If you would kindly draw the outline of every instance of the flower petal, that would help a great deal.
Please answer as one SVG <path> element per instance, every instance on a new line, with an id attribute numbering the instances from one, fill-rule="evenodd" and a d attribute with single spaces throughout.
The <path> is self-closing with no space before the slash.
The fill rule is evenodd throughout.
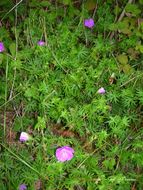
<path id="1" fill-rule="evenodd" d="M 65 146 L 58 148 L 56 151 L 56 158 L 59 160 L 57 161 L 64 162 L 68 160 L 71 160 L 72 159 L 74 155 L 73 156 L 74 151 L 71 147 L 67 146 Z"/>

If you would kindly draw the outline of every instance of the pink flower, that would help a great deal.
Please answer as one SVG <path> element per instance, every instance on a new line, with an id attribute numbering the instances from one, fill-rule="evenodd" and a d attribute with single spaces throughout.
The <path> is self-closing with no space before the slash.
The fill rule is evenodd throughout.
<path id="1" fill-rule="evenodd" d="M 56 157 L 58 161 L 63 162 L 67 161 L 72 159 L 74 155 L 73 156 L 74 151 L 71 147 L 67 146 L 63 146 L 63 147 L 57 149 L 56 152 Z"/>
<path id="2" fill-rule="evenodd" d="M 28 187 L 24 184 L 22 184 L 19 186 L 19 190 L 26 190 L 27 188 Z"/>
<path id="3" fill-rule="evenodd" d="M 28 141 L 30 138 L 29 134 L 25 132 L 21 132 L 20 137 L 19 141 L 20 140 L 22 142 Z"/>
<path id="4" fill-rule="evenodd" d="M 90 28 L 92 28 L 94 25 L 94 21 L 91 17 L 90 19 L 85 19 L 84 22 L 84 26 Z"/>
<path id="5" fill-rule="evenodd" d="M 102 86 L 97 92 L 100 94 L 105 94 L 106 91 L 105 90 Z"/>
<path id="6" fill-rule="evenodd" d="M 37 44 L 40 46 L 44 46 L 45 44 L 45 42 L 40 40 L 40 42 L 39 40 Z"/>
<path id="7" fill-rule="evenodd" d="M 4 45 L 1 41 L 0 43 L 0 52 L 3 52 L 5 50 Z"/>

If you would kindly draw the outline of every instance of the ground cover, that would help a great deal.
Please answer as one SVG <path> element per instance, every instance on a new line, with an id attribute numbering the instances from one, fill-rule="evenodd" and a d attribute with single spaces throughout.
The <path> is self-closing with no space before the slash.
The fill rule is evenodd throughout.
<path id="1" fill-rule="evenodd" d="M 143 1 L 123 1 L 115 1 L 111 0 L 103 1 L 95 1 L 91 0 L 83 1 L 60 0 L 56 1 L 12 1 L 7 0 L 0 2 L 1 25 L 0 32 L 0 144 L 0 190 L 13 190 L 17 189 L 24 190 L 127 190 L 143 190 L 143 128 L 143 55 Z"/>

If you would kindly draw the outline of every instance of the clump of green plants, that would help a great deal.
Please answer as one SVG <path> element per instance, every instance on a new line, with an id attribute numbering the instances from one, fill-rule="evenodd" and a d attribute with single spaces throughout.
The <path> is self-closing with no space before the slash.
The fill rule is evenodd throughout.
<path id="1" fill-rule="evenodd" d="M 143 56 L 143 29 L 142 12 L 143 4 L 142 0 L 136 3 L 132 1 L 117 1 L 109 0 L 105 2 L 89 0 L 85 1 L 60 0 L 56 1 L 33 0 L 29 2 L 17 2 L 10 7 L 2 3 L 2 16 L 0 32 L 0 89 L 1 93 L 0 100 L 0 163 L 0 190 L 12 190 L 16 189 L 25 190 L 99 190 L 126 190 L 135 189 L 142 190 L 143 184 L 142 174 L 143 162 L 143 131 L 142 127 L 143 111 L 143 74 L 142 70 Z"/>

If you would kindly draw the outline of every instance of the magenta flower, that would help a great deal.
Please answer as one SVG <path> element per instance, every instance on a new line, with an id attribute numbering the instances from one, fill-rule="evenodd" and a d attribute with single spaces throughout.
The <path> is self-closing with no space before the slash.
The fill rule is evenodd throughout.
<path id="1" fill-rule="evenodd" d="M 100 94 L 105 94 L 106 91 L 105 90 L 102 86 L 97 92 Z"/>
<path id="2" fill-rule="evenodd" d="M 4 45 L 1 41 L 0 43 L 0 52 L 3 52 L 5 50 Z"/>
<path id="3" fill-rule="evenodd" d="M 22 184 L 19 186 L 19 190 L 26 190 L 27 188 L 28 187 L 24 184 Z"/>
<path id="4" fill-rule="evenodd" d="M 74 151 L 71 147 L 67 146 L 63 146 L 63 147 L 57 149 L 56 152 L 56 157 L 58 161 L 63 162 L 70 160 L 74 157 L 73 156 Z"/>
<path id="5" fill-rule="evenodd" d="M 19 141 L 20 140 L 22 142 L 28 141 L 30 138 L 29 134 L 25 132 L 21 132 L 20 137 Z"/>
<path id="6" fill-rule="evenodd" d="M 40 42 L 39 40 L 37 44 L 40 46 L 44 46 L 45 44 L 45 42 L 40 40 Z"/>
<path id="7" fill-rule="evenodd" d="M 90 19 L 85 19 L 84 22 L 84 26 L 90 28 L 92 28 L 94 25 L 94 21 L 91 17 Z"/>

